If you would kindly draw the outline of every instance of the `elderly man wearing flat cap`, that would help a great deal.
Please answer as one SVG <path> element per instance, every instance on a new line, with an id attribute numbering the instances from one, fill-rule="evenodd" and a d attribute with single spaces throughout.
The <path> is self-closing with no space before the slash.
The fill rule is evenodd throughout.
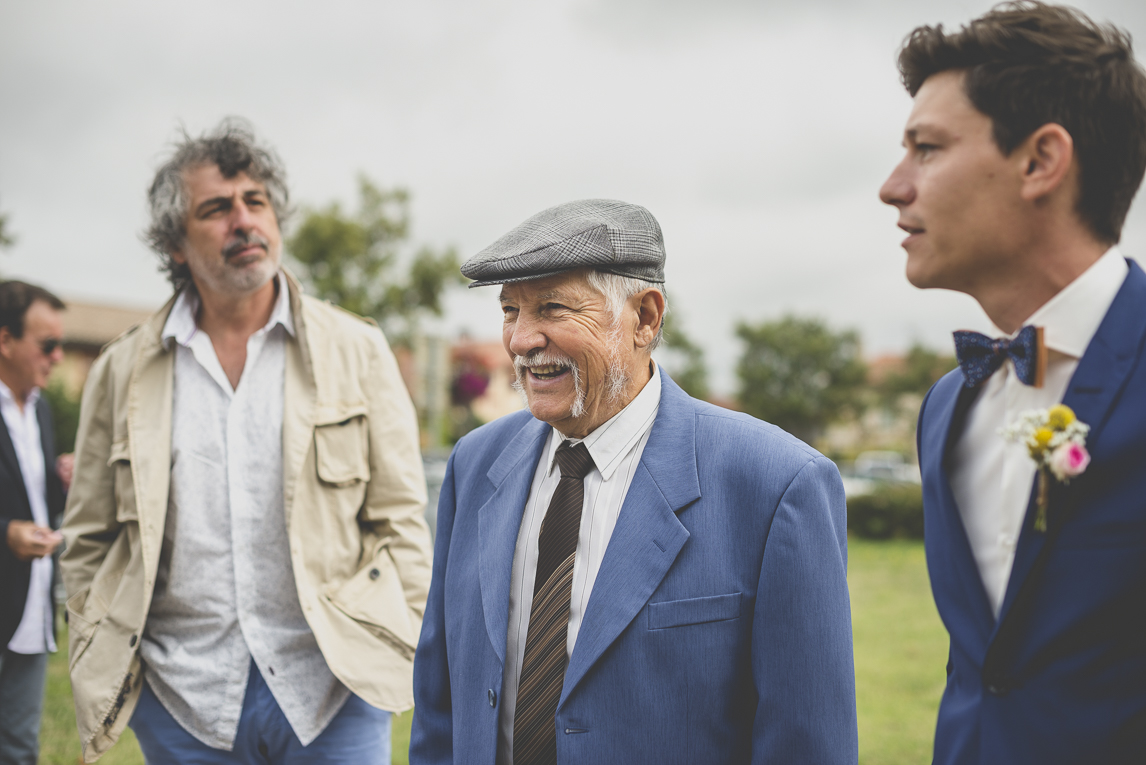
<path id="1" fill-rule="evenodd" d="M 663 239 L 657 221 L 644 208 L 615 201 L 589 200 L 559 206 L 535 215 L 461 267 L 477 286 L 502 284 L 503 338 L 529 409 L 485 425 L 462 439 L 453 452 L 441 492 L 432 583 L 414 667 L 415 704 L 410 757 L 412 765 L 460 763 L 535 765 L 543 763 L 777 763 L 856 763 L 857 739 L 846 558 L 844 493 L 834 464 L 775 426 L 689 398 L 651 359 L 665 316 Z"/>

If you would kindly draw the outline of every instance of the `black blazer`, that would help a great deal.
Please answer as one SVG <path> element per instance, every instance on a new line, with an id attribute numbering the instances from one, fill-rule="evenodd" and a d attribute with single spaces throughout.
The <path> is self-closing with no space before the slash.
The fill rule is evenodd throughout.
<path id="1" fill-rule="evenodd" d="M 0 416 L 0 648 L 5 648 L 22 619 L 30 580 L 31 562 L 18 560 L 7 543 L 8 522 L 15 520 L 33 520 L 31 509 L 17 456 L 6 424 Z M 41 396 L 35 405 L 44 455 L 46 486 L 46 501 L 51 527 L 58 528 L 62 518 L 64 503 L 64 491 L 55 469 L 56 454 L 50 407 L 45 397 Z"/>

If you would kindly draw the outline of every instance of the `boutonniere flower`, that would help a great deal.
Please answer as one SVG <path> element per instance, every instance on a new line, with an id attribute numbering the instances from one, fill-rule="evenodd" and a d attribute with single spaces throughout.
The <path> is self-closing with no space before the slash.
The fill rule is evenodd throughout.
<path id="1" fill-rule="evenodd" d="M 1043 532 L 1047 531 L 1047 512 L 1049 483 L 1051 479 L 1067 485 L 1071 479 L 1082 474 L 1089 465 L 1090 456 L 1086 449 L 1086 438 L 1089 432 L 1089 426 L 1079 421 L 1070 407 L 1060 404 L 1047 409 L 1025 411 L 1011 424 L 1000 431 L 1005 439 L 1024 443 L 1038 470 L 1037 514 L 1034 527 L 1036 531 Z"/>

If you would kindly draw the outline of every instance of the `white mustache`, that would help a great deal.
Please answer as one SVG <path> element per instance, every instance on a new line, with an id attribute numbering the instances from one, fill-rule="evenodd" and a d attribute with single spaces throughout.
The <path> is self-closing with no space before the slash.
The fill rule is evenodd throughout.
<path id="1" fill-rule="evenodd" d="M 513 362 L 516 375 L 520 378 L 527 367 L 554 365 L 575 369 L 576 365 L 571 359 L 562 355 L 543 350 L 535 350 L 524 356 L 513 356 Z"/>
<path id="2" fill-rule="evenodd" d="M 523 382 L 526 368 L 538 366 L 555 365 L 570 369 L 573 375 L 574 389 L 574 400 L 570 413 L 573 418 L 579 417 L 584 413 L 586 395 L 578 366 L 571 358 L 555 353 L 539 349 L 522 356 L 514 355 L 513 360 L 515 373 L 514 388 L 522 397 L 528 407 L 528 399 L 525 393 Z"/>

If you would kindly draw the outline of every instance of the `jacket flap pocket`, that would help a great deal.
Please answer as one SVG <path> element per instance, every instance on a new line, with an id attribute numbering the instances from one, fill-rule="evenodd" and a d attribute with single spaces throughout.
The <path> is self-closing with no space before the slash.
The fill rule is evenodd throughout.
<path id="1" fill-rule="evenodd" d="M 118 462 L 123 461 L 130 462 L 130 455 L 129 444 L 125 441 L 112 443 L 107 464 L 110 468 Z"/>
<path id="2" fill-rule="evenodd" d="M 113 470 L 114 488 L 116 503 L 116 520 L 121 523 L 138 520 L 138 511 L 135 500 L 134 479 L 128 441 L 120 441 L 112 444 L 107 463 L 108 467 Z"/>
<path id="3" fill-rule="evenodd" d="M 356 413 L 343 410 L 337 414 L 348 415 L 334 421 L 316 424 L 314 434 L 317 472 L 320 479 L 326 483 L 342 485 L 369 480 L 368 455 L 368 425 L 364 410 Z"/>
<path id="4" fill-rule="evenodd" d="M 403 586 L 396 566 L 387 548 L 383 547 L 371 562 L 344 583 L 331 585 L 327 589 L 326 596 L 333 605 L 403 654 L 412 659 L 417 639 L 411 620 Z"/>
<path id="5" fill-rule="evenodd" d="M 321 404 L 317 406 L 315 417 L 316 428 L 330 425 L 338 425 L 356 417 L 365 417 L 367 413 L 366 403 L 342 403 L 338 404 Z"/>
<path id="6" fill-rule="evenodd" d="M 653 630 L 739 618 L 741 605 L 741 592 L 729 594 L 655 603 L 649 603 L 649 629 Z"/>

